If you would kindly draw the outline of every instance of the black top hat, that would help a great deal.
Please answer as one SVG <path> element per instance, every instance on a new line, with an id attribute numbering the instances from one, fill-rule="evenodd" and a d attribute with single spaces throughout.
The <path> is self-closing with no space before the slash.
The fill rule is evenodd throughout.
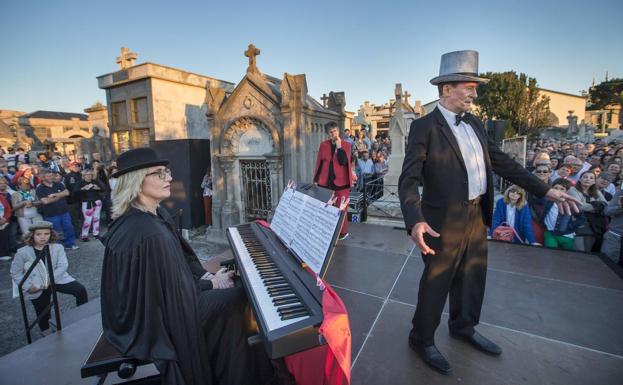
<path id="1" fill-rule="evenodd" d="M 116 178 L 129 172 L 150 167 L 162 165 L 168 165 L 169 163 L 168 159 L 159 158 L 156 152 L 150 148 L 136 148 L 123 153 L 118 157 L 116 163 L 119 170 L 110 176 Z"/>

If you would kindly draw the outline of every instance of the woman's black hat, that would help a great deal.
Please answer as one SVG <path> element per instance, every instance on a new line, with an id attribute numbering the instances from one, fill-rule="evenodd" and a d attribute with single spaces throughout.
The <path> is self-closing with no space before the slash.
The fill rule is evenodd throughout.
<path id="1" fill-rule="evenodd" d="M 148 148 L 136 148 L 123 153 L 118 157 L 116 163 L 119 170 L 110 176 L 116 178 L 129 172 L 150 167 L 170 164 L 168 159 L 159 158 L 155 150 Z"/>

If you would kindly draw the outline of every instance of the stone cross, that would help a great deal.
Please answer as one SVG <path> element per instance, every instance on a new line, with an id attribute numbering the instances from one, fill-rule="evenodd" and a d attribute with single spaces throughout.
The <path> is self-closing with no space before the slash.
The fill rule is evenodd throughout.
<path id="1" fill-rule="evenodd" d="M 403 95 L 404 98 L 404 102 L 408 105 L 409 103 L 408 98 L 412 95 L 407 92 L 409 91 L 405 91 Z"/>
<path id="2" fill-rule="evenodd" d="M 329 98 L 326 94 L 327 93 L 323 93 L 323 97 L 322 95 L 321 99 L 323 103 L 323 107 L 326 108 L 327 106 L 327 102 Z"/>
<path id="3" fill-rule="evenodd" d="M 253 45 L 254 44 L 248 44 L 248 49 L 244 52 L 245 56 L 249 58 L 249 65 L 247 69 L 247 72 L 255 72 L 257 71 L 256 60 L 256 56 L 260 54 L 260 50 Z"/>
<path id="4" fill-rule="evenodd" d="M 119 57 L 117 57 L 116 62 L 120 67 L 120 69 L 125 69 L 134 66 L 134 63 L 138 56 L 138 54 L 130 51 L 130 49 L 126 47 L 122 47 L 121 49 L 121 53 Z"/>

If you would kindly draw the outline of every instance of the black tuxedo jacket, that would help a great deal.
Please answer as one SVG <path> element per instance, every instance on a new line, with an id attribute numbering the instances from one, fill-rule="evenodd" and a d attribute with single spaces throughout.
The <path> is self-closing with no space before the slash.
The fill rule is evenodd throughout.
<path id="1" fill-rule="evenodd" d="M 409 233 L 416 223 L 426 221 L 435 231 L 440 232 L 444 242 L 454 243 L 449 232 L 458 232 L 457 236 L 466 231 L 468 207 L 468 184 L 467 171 L 456 138 L 440 110 L 436 108 L 431 113 L 414 121 L 411 125 L 405 157 L 399 181 L 399 195 L 406 228 Z M 539 196 L 544 196 L 550 188 L 508 156 L 489 138 L 480 121 L 475 116 L 470 116 L 467 121 L 473 128 L 482 146 L 486 165 L 487 183 L 487 191 L 481 202 L 484 223 L 490 227 L 493 205 L 493 172 Z M 428 244 L 434 249 L 441 246 L 439 238 L 426 239 L 434 244 Z M 421 196 L 418 189 L 422 185 L 423 191 Z"/>

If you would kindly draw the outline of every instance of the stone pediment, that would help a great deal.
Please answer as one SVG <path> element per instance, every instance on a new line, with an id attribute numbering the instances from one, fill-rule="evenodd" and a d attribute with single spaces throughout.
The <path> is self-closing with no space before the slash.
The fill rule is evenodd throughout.
<path id="1" fill-rule="evenodd" d="M 279 103 L 274 93 L 270 90 L 266 84 L 262 87 L 258 86 L 258 79 L 253 80 L 249 79 L 249 75 L 253 76 L 255 74 L 248 74 L 238 85 L 230 96 L 225 101 L 217 115 L 219 120 L 225 122 L 243 116 L 259 116 L 267 118 L 280 126 L 279 109 Z"/>

